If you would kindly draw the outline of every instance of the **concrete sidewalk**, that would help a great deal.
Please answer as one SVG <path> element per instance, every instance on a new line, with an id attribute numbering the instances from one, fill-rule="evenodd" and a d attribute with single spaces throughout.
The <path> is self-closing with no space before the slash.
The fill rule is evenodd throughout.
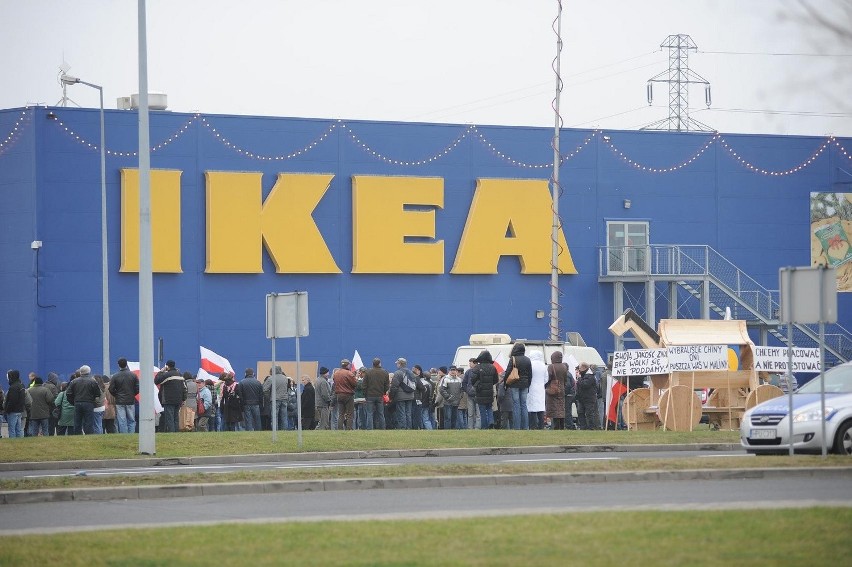
<path id="1" fill-rule="evenodd" d="M 417 458 L 447 456 L 512 455 L 537 454 L 631 452 L 680 451 L 734 451 L 742 449 L 740 443 L 704 443 L 700 444 L 661 444 L 585 445 L 565 445 L 432 449 L 411 449 L 355 451 L 281 453 L 188 457 L 143 457 L 131 459 L 117 459 L 0 463 L 0 471 L 35 471 L 39 470 L 125 468 L 184 465 L 208 465 L 271 462 L 280 462 L 388 458 Z"/>
<path id="2" fill-rule="evenodd" d="M 568 484 L 651 481 L 694 481 L 707 480 L 801 478 L 852 478 L 852 467 L 828 467 L 820 468 L 803 467 L 797 468 L 724 469 L 710 470 L 565 473 L 525 473 L 521 474 L 380 478 L 222 483 L 91 488 L 55 489 L 0 492 L 0 504 L 20 504 L 67 501 L 88 501 L 129 500 L 250 494 L 335 491 L 375 489 L 411 489 L 433 487 L 510 486 L 538 484 Z"/>

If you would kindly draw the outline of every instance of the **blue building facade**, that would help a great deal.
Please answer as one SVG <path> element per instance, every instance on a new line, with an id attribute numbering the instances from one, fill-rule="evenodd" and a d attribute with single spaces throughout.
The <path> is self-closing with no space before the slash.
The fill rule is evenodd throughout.
<path id="1" fill-rule="evenodd" d="M 398 355 L 425 366 L 446 365 L 472 332 L 501 332 L 515 337 L 547 338 L 549 318 L 537 319 L 536 311 L 549 311 L 550 275 L 523 273 L 517 256 L 501 256 L 497 274 L 451 273 L 479 180 L 548 180 L 551 175 L 551 130 L 542 128 L 369 122 L 151 112 L 152 168 L 180 171 L 180 273 L 154 273 L 154 334 L 164 339 L 165 355 L 186 369 L 198 368 L 200 345 L 227 357 L 237 369 L 270 359 L 270 342 L 265 337 L 265 295 L 270 292 L 309 291 L 310 336 L 301 339 L 301 357 L 331 368 L 357 349 L 366 362 L 378 355 L 389 367 Z M 769 290 L 777 288 L 779 267 L 811 265 L 811 193 L 852 193 L 852 140 L 836 138 L 564 129 L 561 135 L 562 154 L 560 211 L 566 242 L 577 273 L 560 276 L 562 332 L 577 331 L 602 353 L 612 350 L 613 287 L 599 280 L 602 248 L 612 243 L 607 227 L 621 222 L 644 224 L 650 244 L 709 245 Z M 99 115 L 97 109 L 39 108 L 0 110 L 0 365 L 25 371 L 69 373 L 85 363 L 101 371 L 101 283 Z M 261 172 L 264 199 L 281 173 L 333 174 L 331 183 L 311 215 L 341 273 L 281 274 L 264 251 L 261 273 L 206 273 L 206 175 L 210 172 Z M 353 273 L 353 178 L 360 176 L 443 179 L 443 205 L 434 209 L 434 237 L 414 241 L 444 242 L 444 273 Z M 111 358 L 138 359 L 138 285 L 135 272 L 120 272 L 122 236 L 121 170 L 137 168 L 137 113 L 129 111 L 106 111 L 108 242 Z M 848 327 L 852 317 L 849 294 L 839 294 L 840 323 Z M 276 358 L 294 359 L 294 340 L 279 340 Z M 228 228 L 237 234 L 251 219 L 233 217 Z"/>

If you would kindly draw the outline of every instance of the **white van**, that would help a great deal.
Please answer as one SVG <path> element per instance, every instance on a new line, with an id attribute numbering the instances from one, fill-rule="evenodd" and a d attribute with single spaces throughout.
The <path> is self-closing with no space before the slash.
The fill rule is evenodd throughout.
<path id="1" fill-rule="evenodd" d="M 514 340 L 507 334 L 471 334 L 469 340 L 469 345 L 458 346 L 452 364 L 467 369 L 469 358 L 476 358 L 482 350 L 488 350 L 491 354 L 494 361 L 501 359 L 504 363 L 508 362 L 513 344 L 517 341 L 523 342 L 525 346 L 525 353 L 528 357 L 531 351 L 537 350 L 543 352 L 545 363 L 549 365 L 551 354 L 556 351 L 563 351 L 563 362 L 570 363 L 570 356 L 578 363 L 585 362 L 601 369 L 605 369 L 605 362 L 594 348 L 586 346 L 576 346 L 566 342 L 535 339 L 518 339 Z"/>

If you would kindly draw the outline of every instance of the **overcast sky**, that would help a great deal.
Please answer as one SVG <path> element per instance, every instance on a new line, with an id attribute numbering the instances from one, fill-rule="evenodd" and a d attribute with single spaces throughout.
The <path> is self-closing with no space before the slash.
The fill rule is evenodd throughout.
<path id="1" fill-rule="evenodd" d="M 552 126 L 555 83 L 552 67 L 557 41 L 550 27 L 557 13 L 557 0 L 148 0 L 149 90 L 167 93 L 170 110 L 209 113 L 403 121 Z M 712 108 L 705 109 L 703 88 L 697 85 L 689 93 L 693 117 L 723 132 L 852 136 L 852 41 L 815 24 L 799 0 L 567 0 L 563 1 L 561 70 L 566 84 L 560 103 L 565 126 L 635 129 L 668 116 L 668 94 L 664 85 L 656 85 L 653 107 L 646 102 L 646 80 L 668 68 L 668 53 L 658 46 L 671 34 L 689 34 L 700 50 L 690 54 L 689 66 L 712 84 Z M 103 86 L 107 108 L 115 108 L 115 98 L 138 92 L 136 0 L 0 0 L 0 73 L 0 108 L 20 107 L 30 103 L 56 104 L 63 96 L 57 77 L 63 58 L 71 67 L 69 74 Z M 848 34 L 852 26 L 851 0 L 802 0 Z M 82 106 L 98 106 L 97 92 L 79 84 L 69 88 L 67 95 Z"/>

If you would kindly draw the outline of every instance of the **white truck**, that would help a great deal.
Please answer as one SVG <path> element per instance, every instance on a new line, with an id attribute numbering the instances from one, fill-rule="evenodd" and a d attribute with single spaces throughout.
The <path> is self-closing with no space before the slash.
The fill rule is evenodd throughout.
<path id="1" fill-rule="evenodd" d="M 508 334 L 490 333 L 470 335 L 469 344 L 458 347 L 453 360 L 453 364 L 462 368 L 467 369 L 469 358 L 476 358 L 482 350 L 488 350 L 496 362 L 499 358 L 508 363 L 513 344 L 517 341 L 525 343 L 526 355 L 535 350 L 543 352 L 545 363 L 549 365 L 551 354 L 556 351 L 563 351 L 563 361 L 570 364 L 571 357 L 578 363 L 585 362 L 601 369 L 605 369 L 605 363 L 601 356 L 594 348 L 586 346 L 577 346 L 566 342 L 535 339 L 519 339 L 513 340 Z"/>

